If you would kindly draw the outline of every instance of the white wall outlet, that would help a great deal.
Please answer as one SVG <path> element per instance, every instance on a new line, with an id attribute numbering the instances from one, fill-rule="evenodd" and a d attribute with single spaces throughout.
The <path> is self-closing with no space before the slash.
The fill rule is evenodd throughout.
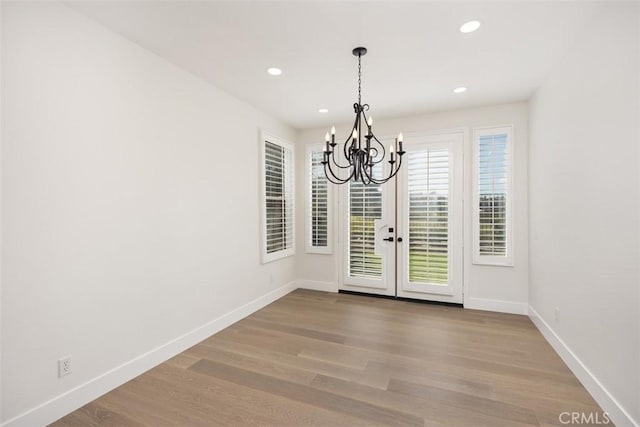
<path id="1" fill-rule="evenodd" d="M 559 321 L 559 317 L 560 311 L 559 307 L 555 307 L 554 314 L 556 323 L 557 322 Z"/>
<path id="2" fill-rule="evenodd" d="M 67 356 L 58 360 L 58 377 L 62 377 L 68 375 L 72 372 L 72 358 L 71 356 Z"/>

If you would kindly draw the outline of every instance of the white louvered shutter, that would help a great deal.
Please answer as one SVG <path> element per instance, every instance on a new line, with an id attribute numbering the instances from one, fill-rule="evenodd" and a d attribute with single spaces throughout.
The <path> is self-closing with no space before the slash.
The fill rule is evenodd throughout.
<path id="1" fill-rule="evenodd" d="M 409 282 L 437 285 L 448 285 L 449 226 L 450 158 L 449 149 L 426 149 L 421 151 L 409 152 L 407 162 L 408 191 L 409 229 Z"/>
<path id="2" fill-rule="evenodd" d="M 382 219 L 382 190 L 381 185 L 375 184 L 364 185 L 358 181 L 349 181 L 349 188 L 349 277 L 372 278 L 378 279 L 382 277 L 382 258 L 374 253 L 375 245 L 375 219 Z M 374 175 L 377 179 L 382 177 L 382 168 L 379 164 L 374 167 Z"/>
<path id="3" fill-rule="evenodd" d="M 323 159 L 323 151 L 310 151 L 309 158 L 309 199 L 308 220 L 309 246 L 312 248 L 326 248 L 328 245 L 328 212 L 328 183 L 324 171 L 324 165 L 321 163 Z"/>
<path id="4" fill-rule="evenodd" d="M 269 254 L 293 248 L 294 238 L 294 201 L 292 164 L 293 158 L 291 149 L 265 140 L 265 222 L 265 237 L 266 253 Z"/>
<path id="5" fill-rule="evenodd" d="M 479 220 L 478 235 L 479 243 L 478 247 L 480 256 L 505 256 L 507 251 L 507 208 L 508 186 L 508 136 L 505 132 L 500 134 L 483 135 L 479 137 L 477 174 L 478 172 L 478 200 Z"/>

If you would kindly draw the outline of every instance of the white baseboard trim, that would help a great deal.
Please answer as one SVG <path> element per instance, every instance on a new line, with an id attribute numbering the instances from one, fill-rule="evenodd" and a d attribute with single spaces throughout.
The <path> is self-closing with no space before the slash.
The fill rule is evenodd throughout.
<path id="1" fill-rule="evenodd" d="M 1 427 L 23 427 L 45 426 L 154 367 L 227 327 L 282 297 L 297 288 L 297 282 L 293 281 L 247 303 L 173 340 L 135 358 L 99 376 L 31 409 L 24 413 L 4 422 Z"/>
<path id="2" fill-rule="evenodd" d="M 314 290 L 338 293 L 338 284 L 333 282 L 314 281 L 314 280 L 299 279 L 297 282 L 298 288 L 305 289 Z"/>
<path id="3" fill-rule="evenodd" d="M 609 417 L 617 427 L 630 426 L 639 427 L 639 421 L 633 419 L 630 415 L 609 392 L 603 385 L 582 362 L 577 356 L 533 308 L 528 306 L 529 317 L 553 348 L 604 411 L 607 412 Z"/>
<path id="4" fill-rule="evenodd" d="M 469 309 L 473 309 L 497 312 L 524 315 L 528 314 L 527 308 L 527 303 L 509 301 L 478 298 L 474 298 L 464 297 L 464 308 Z"/>

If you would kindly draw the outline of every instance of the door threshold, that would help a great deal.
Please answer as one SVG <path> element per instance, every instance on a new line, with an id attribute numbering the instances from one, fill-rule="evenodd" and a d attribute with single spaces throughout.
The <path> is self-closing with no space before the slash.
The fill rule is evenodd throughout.
<path id="1" fill-rule="evenodd" d="M 395 300 L 409 302 L 437 305 L 451 306 L 454 307 L 463 308 L 463 304 L 459 303 L 446 302 L 440 301 L 436 301 L 417 299 L 387 295 L 371 294 L 372 293 L 361 292 L 346 290 L 339 290 L 338 293 L 352 295 L 356 295 L 361 296 L 378 298 Z"/>

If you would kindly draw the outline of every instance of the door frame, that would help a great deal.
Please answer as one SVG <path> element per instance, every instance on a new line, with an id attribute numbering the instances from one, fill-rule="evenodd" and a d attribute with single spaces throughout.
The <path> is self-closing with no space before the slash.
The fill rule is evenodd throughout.
<path id="1" fill-rule="evenodd" d="M 398 297 L 451 303 L 462 304 L 464 291 L 464 202 L 463 198 L 464 190 L 464 134 L 460 132 L 449 132 L 435 134 L 416 136 L 411 144 L 406 144 L 406 151 L 410 152 L 410 147 L 444 148 L 448 150 L 449 158 L 448 231 L 448 273 L 449 285 L 445 286 L 416 283 L 412 284 L 407 280 L 408 268 L 409 223 L 408 218 L 408 182 L 407 169 L 402 170 L 398 177 L 397 188 L 397 212 L 396 223 L 400 236 L 404 238 L 403 242 L 397 245 L 396 266 L 397 274 L 396 285 Z"/>
<path id="2" fill-rule="evenodd" d="M 462 210 L 461 214 L 462 220 L 462 253 L 461 257 L 462 305 L 468 293 L 469 286 L 468 281 L 467 248 L 465 244 L 468 238 L 468 209 L 470 185 L 467 181 L 470 177 L 471 158 L 468 154 L 470 148 L 469 127 L 452 127 L 448 128 L 404 132 L 406 145 L 407 140 L 423 138 L 437 135 L 457 133 L 462 134 L 462 157 L 461 161 L 462 173 L 462 195 Z M 365 287 L 352 287 L 344 283 L 346 259 L 345 254 L 347 234 L 346 219 L 347 209 L 346 188 L 347 184 L 338 186 L 334 206 L 334 218 L 338 219 L 333 223 L 337 225 L 337 233 L 335 241 L 335 270 L 336 287 L 338 291 L 349 291 L 367 293 Z M 394 135 L 383 135 L 380 140 L 394 139 Z M 395 193 L 396 185 L 395 179 L 393 185 Z M 394 228 L 394 237 L 397 237 L 396 231 Z M 407 299 L 398 296 L 394 296 L 399 299 Z M 396 274 L 395 287 L 398 282 Z M 393 263 L 397 265 L 397 261 Z"/>
<path id="3" fill-rule="evenodd" d="M 339 186 L 339 204 L 340 208 L 339 223 L 338 267 L 339 275 L 338 289 L 347 291 L 396 297 L 395 240 L 396 235 L 395 224 L 389 222 L 395 219 L 395 202 L 396 198 L 395 189 L 395 178 L 394 180 L 381 185 L 383 189 L 382 204 L 383 202 L 382 219 L 374 221 L 376 230 L 391 227 L 395 228 L 393 233 L 386 232 L 384 236 L 376 235 L 375 247 L 376 253 L 383 253 L 383 267 L 382 280 L 388 284 L 376 285 L 373 280 L 356 278 L 348 278 L 348 256 L 347 252 L 349 233 L 349 186 L 349 182 Z M 383 135 L 378 139 L 385 144 L 394 141 L 395 136 Z M 389 173 L 389 165 L 383 161 L 383 177 Z M 394 242 L 384 242 L 382 237 L 394 237 Z"/>

